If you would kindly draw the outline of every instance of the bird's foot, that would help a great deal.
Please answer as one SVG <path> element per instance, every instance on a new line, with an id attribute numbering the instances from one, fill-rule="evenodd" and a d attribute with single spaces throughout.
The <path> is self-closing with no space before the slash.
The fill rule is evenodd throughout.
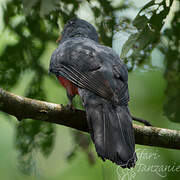
<path id="1" fill-rule="evenodd" d="M 68 111 L 75 111 L 75 108 L 72 103 L 69 103 L 66 105 L 61 104 L 63 110 Z"/>
<path id="2" fill-rule="evenodd" d="M 146 126 L 152 126 L 152 125 L 149 121 L 142 119 L 132 116 L 132 119 L 138 122 L 142 123 Z"/>

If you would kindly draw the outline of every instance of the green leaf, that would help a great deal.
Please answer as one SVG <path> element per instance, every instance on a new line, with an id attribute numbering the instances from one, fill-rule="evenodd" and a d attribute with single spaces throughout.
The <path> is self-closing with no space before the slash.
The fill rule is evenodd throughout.
<path id="1" fill-rule="evenodd" d="M 160 36 L 160 31 L 164 23 L 164 20 L 168 14 L 173 1 L 174 0 L 170 0 L 170 4 L 171 5 L 167 6 L 165 1 L 158 3 L 153 0 L 148 3 L 141 9 L 136 17 L 133 21 L 132 23 L 134 27 L 133 31 L 123 46 L 122 49 L 120 57 L 125 59 L 127 61 L 131 61 L 132 64 L 136 64 L 140 63 L 147 58 L 152 50 L 157 44 L 159 42 Z"/>

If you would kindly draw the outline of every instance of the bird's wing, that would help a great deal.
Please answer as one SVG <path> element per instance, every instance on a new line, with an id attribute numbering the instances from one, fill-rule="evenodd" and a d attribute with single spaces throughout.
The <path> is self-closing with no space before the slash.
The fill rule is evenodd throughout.
<path id="1" fill-rule="evenodd" d="M 106 99 L 111 100 L 113 96 L 113 91 L 110 82 L 107 77 L 108 72 L 110 76 L 113 76 L 112 70 L 112 66 L 111 69 L 107 70 L 106 64 L 102 62 L 106 55 L 99 51 L 95 48 L 90 45 L 88 46 L 81 43 L 77 43 L 73 45 L 73 43 L 65 43 L 63 49 L 62 47 L 58 50 L 55 51 L 52 56 L 50 66 L 50 71 L 58 76 L 62 76 L 64 77 L 73 83 L 77 86 L 81 88 L 86 89 Z M 113 79 L 111 77 L 109 79 Z"/>
<path id="2" fill-rule="evenodd" d="M 116 83 L 115 87 L 116 85 L 115 91 L 117 92 L 115 92 L 118 96 L 119 101 L 121 105 L 128 105 L 129 98 L 128 83 L 128 73 L 127 69 L 125 65 L 122 61 L 118 61 L 120 62 L 116 64 L 113 67 L 113 73 Z"/>

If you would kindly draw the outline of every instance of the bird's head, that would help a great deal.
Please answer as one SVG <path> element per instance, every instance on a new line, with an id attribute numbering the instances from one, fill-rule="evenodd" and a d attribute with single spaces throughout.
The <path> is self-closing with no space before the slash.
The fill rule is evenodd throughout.
<path id="1" fill-rule="evenodd" d="M 98 37 L 97 31 L 96 30 L 91 24 L 84 20 L 76 18 L 73 18 L 69 20 L 66 24 L 63 31 L 61 36 L 58 38 L 57 42 L 62 42 L 68 38 L 77 37 L 85 37 L 93 40 L 97 42 L 99 42 Z"/>

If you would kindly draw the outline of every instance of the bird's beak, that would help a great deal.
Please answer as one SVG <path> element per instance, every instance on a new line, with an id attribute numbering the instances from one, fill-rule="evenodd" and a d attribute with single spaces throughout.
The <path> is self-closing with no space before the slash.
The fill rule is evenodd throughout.
<path id="1" fill-rule="evenodd" d="M 56 43 L 59 43 L 61 40 L 61 34 L 56 41 Z"/>

